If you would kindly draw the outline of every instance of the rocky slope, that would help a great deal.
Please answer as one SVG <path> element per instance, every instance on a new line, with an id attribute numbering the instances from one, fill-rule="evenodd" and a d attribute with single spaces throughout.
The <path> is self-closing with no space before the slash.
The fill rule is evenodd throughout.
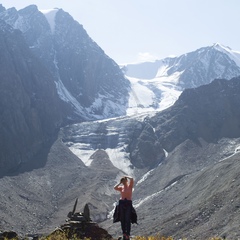
<path id="1" fill-rule="evenodd" d="M 240 77 L 234 78 L 229 81 L 221 79 L 216 80 L 209 84 L 193 89 L 188 89 L 184 91 L 171 109 L 164 111 L 152 118 L 150 122 L 153 126 L 163 146 L 167 151 L 171 151 L 185 139 L 191 139 L 195 141 L 200 137 L 209 142 L 215 142 L 224 137 L 228 137 L 232 138 L 239 137 L 240 133 L 239 118 L 240 120 L 240 110 L 238 106 L 240 102 L 240 98 L 238 92 L 240 89 Z M 169 125 L 166 129 L 165 125 Z"/>
<path id="2" fill-rule="evenodd" d="M 159 151 L 160 161 L 150 166 L 148 162 L 141 162 L 140 166 L 133 161 L 128 169 L 135 176 L 134 205 L 137 211 L 139 225 L 132 225 L 132 235 L 149 235 L 158 233 L 180 237 L 199 239 L 216 235 L 231 238 L 239 237 L 238 222 L 239 207 L 238 191 L 239 181 L 238 174 L 240 165 L 238 163 L 240 144 L 240 136 L 236 134 L 231 136 L 233 123 L 228 121 L 228 118 L 218 118 L 215 113 L 211 114 L 206 106 L 207 102 L 224 115 L 238 118 L 238 111 L 232 110 L 238 101 L 239 93 L 239 77 L 229 81 L 225 80 L 217 80 L 207 86 L 185 91 L 173 107 L 162 112 L 154 117 L 143 120 L 126 120 L 123 126 L 128 131 L 117 134 L 113 124 L 121 129 L 119 124 L 123 124 L 123 119 L 85 123 L 81 123 L 86 127 L 92 127 L 92 132 L 89 139 L 92 147 L 98 142 L 103 144 L 92 150 L 93 154 L 89 158 L 90 164 L 83 161 L 69 150 L 67 137 L 83 145 L 87 139 L 80 135 L 81 131 L 80 125 L 69 126 L 61 131 L 58 139 L 51 148 L 46 165 L 42 167 L 17 176 L 1 178 L 3 217 L 1 228 L 9 229 L 14 225 L 14 230 L 22 232 L 50 232 L 57 226 L 63 222 L 68 212 L 72 209 L 75 199 L 79 197 L 79 209 L 83 209 L 85 202 L 89 204 L 92 219 L 99 222 L 100 226 L 107 230 L 111 235 L 116 236 L 120 234 L 120 225 L 112 223 L 111 214 L 118 196 L 112 188 L 124 173 L 120 164 L 128 159 L 113 159 L 118 154 L 111 154 L 110 147 L 116 148 L 114 141 L 128 149 L 127 145 L 131 142 L 129 137 L 135 132 L 136 136 L 145 136 L 134 138 L 143 143 L 135 145 L 140 147 L 148 144 L 153 137 L 149 133 L 153 132 L 161 145 L 164 155 Z M 184 129 L 185 124 L 189 119 L 194 120 L 196 126 L 202 126 L 202 118 L 198 117 L 200 112 L 203 118 L 206 114 L 211 125 L 203 127 L 211 129 L 212 125 L 218 128 L 212 134 L 212 138 L 205 138 L 204 131 L 194 132 L 190 127 L 187 136 Z M 69 136 L 70 129 L 79 127 L 80 131 L 74 136 L 75 129 Z M 219 100 L 211 102 L 213 96 L 217 95 Z M 226 108 L 223 102 L 228 103 L 230 108 Z M 223 91 L 227 94 L 221 96 Z M 154 131 L 149 131 L 150 126 Z M 114 136 L 110 133 L 116 132 Z M 8 192 L 11 186 L 12 191 Z M 199 100 L 204 98 L 204 102 Z M 158 145 L 154 146 L 159 149 Z"/>
<path id="3" fill-rule="evenodd" d="M 225 80 L 216 80 L 208 85 L 193 89 L 185 90 L 176 103 L 170 108 L 145 121 L 144 125 L 152 126 L 166 154 L 158 166 L 148 171 L 136 184 L 134 195 L 134 203 L 138 212 L 140 225 L 133 227 L 133 234 L 155 234 L 159 232 L 165 236 L 186 237 L 192 239 L 203 239 L 214 235 L 225 236 L 229 239 L 239 237 L 237 214 L 239 214 L 238 197 L 239 182 L 238 173 L 240 166 L 238 162 L 239 157 L 240 141 L 239 124 L 240 118 L 237 106 L 239 102 L 239 77 L 229 81 Z M 109 220 L 102 224 L 111 232 L 118 232 L 120 226 L 113 225 Z M 142 132 L 146 128 L 142 127 Z"/>

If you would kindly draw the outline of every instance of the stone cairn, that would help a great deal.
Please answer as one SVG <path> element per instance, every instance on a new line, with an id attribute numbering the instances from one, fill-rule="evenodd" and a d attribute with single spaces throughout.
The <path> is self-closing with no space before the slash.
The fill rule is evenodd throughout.
<path id="1" fill-rule="evenodd" d="M 68 239 L 75 238 L 80 239 L 89 238 L 92 240 L 101 240 L 103 239 L 108 240 L 113 239 L 111 235 L 105 230 L 99 227 L 97 223 L 92 221 L 90 217 L 90 211 L 87 203 L 84 208 L 83 213 L 79 212 L 76 212 L 77 202 L 78 204 L 78 197 L 76 200 L 72 211 L 68 213 L 66 221 L 66 223 L 62 225 L 58 228 L 52 233 L 49 236 L 55 235 L 63 233 L 67 236 Z"/>
<path id="2" fill-rule="evenodd" d="M 53 239 L 61 239 L 57 236 L 64 235 L 64 238 L 69 239 L 81 239 L 102 240 L 108 240 L 113 239 L 111 235 L 105 230 L 99 227 L 97 223 L 93 222 L 90 217 L 90 211 L 87 203 L 85 206 L 83 213 L 76 212 L 77 203 L 79 202 L 77 197 L 72 211 L 68 213 L 66 223 L 57 228 L 45 238 L 47 239 L 51 238 Z M 0 230 L 0 240 L 12 239 L 17 240 L 34 240 L 45 239 L 43 235 L 33 234 L 32 236 L 31 234 L 25 237 L 20 237 L 17 233 L 12 231 L 8 231 L 2 232 Z"/>

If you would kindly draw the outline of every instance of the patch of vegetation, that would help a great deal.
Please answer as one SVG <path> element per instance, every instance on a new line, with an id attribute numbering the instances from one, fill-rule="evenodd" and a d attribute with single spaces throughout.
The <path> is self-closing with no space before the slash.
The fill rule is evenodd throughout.
<path id="1" fill-rule="evenodd" d="M 83 238 L 83 239 L 76 237 L 78 236 L 74 236 L 70 238 L 69 238 L 66 233 L 62 232 L 58 232 L 57 234 L 53 234 L 49 236 L 43 237 L 41 237 L 37 240 L 91 240 L 91 238 Z M 180 238 L 174 239 L 174 238 L 170 236 L 171 237 L 166 237 L 158 235 L 154 235 L 156 236 L 136 236 L 130 239 L 133 240 L 190 240 L 192 239 L 184 238 Z M 226 240 L 224 237 L 224 239 L 220 237 L 212 237 L 205 240 Z M 11 240 L 15 240 L 19 240 L 19 238 L 11 238 Z M 4 238 L 0 240 L 10 240 L 9 238 Z M 101 240 L 105 240 L 103 239 L 98 239 Z M 28 239 L 27 237 L 26 240 Z M 112 239 L 115 240 L 117 239 Z M 22 240 L 24 240 L 23 238 Z"/>

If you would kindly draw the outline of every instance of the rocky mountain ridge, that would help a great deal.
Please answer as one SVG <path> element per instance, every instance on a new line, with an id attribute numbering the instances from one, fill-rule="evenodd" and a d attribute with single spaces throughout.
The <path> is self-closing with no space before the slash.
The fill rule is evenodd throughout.
<path id="1" fill-rule="evenodd" d="M 124 113 L 128 93 L 129 83 L 115 62 L 104 54 L 103 50 L 89 37 L 83 27 L 78 23 L 67 13 L 60 9 L 55 11 L 55 28 L 53 32 L 46 16 L 33 5 L 18 11 L 14 8 L 6 9 L 1 5 L 0 12 L 1 26 L 1 64 L 0 68 L 1 74 L 1 104 L 2 120 L 0 126 L 1 140 L 0 140 L 2 152 L 0 158 L 1 174 L 5 174 L 19 168 L 26 163 L 35 167 L 44 164 L 46 160 L 46 154 L 56 137 L 60 127 L 73 122 L 99 118 L 117 116 Z M 38 160 L 42 153 L 45 160 Z"/>
<path id="2" fill-rule="evenodd" d="M 31 5 L 18 11 L 14 8 L 8 9 L 0 13 L 0 18 L 10 25 L 15 29 L 19 29 L 22 33 L 31 51 L 37 56 L 53 75 L 57 90 L 60 98 L 72 106 L 79 119 L 80 118 L 90 119 L 116 116 L 116 114 L 124 114 L 124 106 L 127 102 L 129 83 L 124 77 L 117 64 L 105 54 L 103 50 L 90 38 L 84 28 L 67 13 L 60 9 L 54 9 L 50 10 L 52 18 L 49 21 L 49 16 L 44 12 L 39 11 L 36 5 Z"/>
<path id="3" fill-rule="evenodd" d="M 123 114 L 131 97 L 130 85 L 117 66 L 86 34 L 85 30 L 66 13 L 58 9 L 50 10 L 55 17 L 55 26 L 51 25 L 45 13 L 39 12 L 36 6 L 30 6 L 17 12 L 15 8 L 6 10 L 1 5 L 0 12 L 1 82 L 0 106 L 1 116 L 0 132 L 1 160 L 1 170 L 11 170 L 10 174 L 2 173 L 0 181 L 2 218 L 0 228 L 23 233 L 50 232 L 63 221 L 78 197 L 80 210 L 87 202 L 93 218 L 112 235 L 119 235 L 120 225 L 112 223 L 111 215 L 119 196 L 112 188 L 122 175 L 129 174 L 135 177 L 134 202 L 139 218 L 139 226 L 133 226 L 132 235 L 151 235 L 160 232 L 166 236 L 183 237 L 199 239 L 215 235 L 224 236 L 230 239 L 239 237 L 239 163 L 240 136 L 239 87 L 240 79 L 237 64 L 226 54 L 220 53 L 213 49 L 203 49 L 174 60 L 176 64 L 161 70 L 171 76 L 179 76 L 165 82 L 165 86 L 173 86 L 180 96 L 173 106 L 160 112 L 155 111 L 127 116 Z M 157 106 L 163 95 L 155 83 L 149 89 L 159 95 L 154 100 Z M 204 86 L 184 90 L 184 88 L 203 84 L 204 79 Z M 217 76 L 221 78 L 212 81 L 206 76 Z M 175 82 L 182 76 L 187 76 L 184 81 Z M 234 78 L 227 80 L 222 77 L 235 75 Z M 144 86 L 149 79 L 137 83 Z M 145 106 L 138 101 L 139 109 Z M 114 118 L 100 119 L 100 118 L 118 116 Z M 77 120 L 74 124 L 65 125 Z M 65 24 L 72 26 L 68 29 Z M 77 38 L 76 42 L 69 41 Z"/>
<path id="4" fill-rule="evenodd" d="M 177 85 L 183 89 L 197 87 L 202 85 L 211 83 L 215 79 L 221 78 L 226 79 L 230 79 L 239 75 L 240 71 L 240 52 L 235 51 L 218 43 L 216 43 L 211 46 L 201 48 L 191 52 L 181 55 L 177 57 L 170 57 L 154 61 L 156 62 L 146 62 L 134 64 L 128 64 L 122 67 L 124 71 L 127 76 L 136 78 L 141 79 L 149 79 L 159 78 L 160 82 L 162 77 L 166 77 L 170 78 L 174 74 L 179 73 L 173 81 L 175 81 Z"/>
<path id="5" fill-rule="evenodd" d="M 208 85 L 204 85 L 197 88 L 184 90 L 179 98 L 171 109 L 172 116 L 164 117 L 162 119 L 162 113 L 154 115 L 150 122 L 155 129 L 155 131 L 164 147 L 167 151 L 171 151 L 185 139 L 190 139 L 195 140 L 200 137 L 201 138 L 208 142 L 216 142 L 223 137 L 234 138 L 239 137 L 240 133 L 240 124 L 239 126 L 240 112 L 238 106 L 240 100 L 238 92 L 240 89 L 240 83 L 239 78 L 234 78 L 228 81 L 223 79 L 214 80 L 213 82 Z M 171 121 L 172 117 L 174 120 L 170 129 L 158 126 L 165 124 L 166 120 Z M 168 136 L 173 135 L 169 140 L 167 140 Z M 175 129 L 180 129 L 176 132 L 174 132 Z M 177 125 L 181 123 L 181 127 Z M 181 109 L 181 115 L 179 109 Z"/>
<path id="6" fill-rule="evenodd" d="M 161 111 L 171 106 L 178 98 L 184 89 L 197 87 L 203 85 L 211 83 L 215 79 L 230 79 L 240 75 L 240 52 L 233 50 L 218 43 L 211 46 L 204 47 L 177 57 L 170 57 L 154 61 L 156 62 L 146 62 L 135 64 L 128 64 L 121 67 L 131 82 L 131 88 L 129 102 L 129 107 L 126 113 L 133 115 L 137 113 L 146 113 L 152 111 Z"/>

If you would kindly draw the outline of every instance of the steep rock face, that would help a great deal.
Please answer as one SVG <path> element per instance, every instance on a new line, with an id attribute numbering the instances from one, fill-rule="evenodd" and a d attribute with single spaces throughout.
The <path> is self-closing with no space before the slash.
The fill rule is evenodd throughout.
<path id="1" fill-rule="evenodd" d="M 137 168 L 154 168 L 163 160 L 165 155 L 161 144 L 158 140 L 157 136 L 156 136 L 152 127 L 144 122 L 144 123 L 141 124 L 143 129 L 136 131 L 136 128 L 135 128 L 127 149 L 129 151 L 132 164 Z"/>
<path id="2" fill-rule="evenodd" d="M 2 20 L 0 22 L 0 49 L 1 53 L 0 62 L 0 74 L 1 78 L 0 85 L 0 110 L 1 114 L 0 131 L 0 142 L 1 150 L 0 157 L 1 171 L 6 171 L 12 168 L 18 167 L 22 163 L 27 161 L 37 154 L 41 148 L 45 146 L 52 140 L 56 130 L 59 128 L 63 121 L 61 112 L 59 106 L 59 99 L 51 75 L 43 65 L 33 56 L 25 42 L 20 30 L 14 30 Z"/>
<path id="3" fill-rule="evenodd" d="M 240 127 L 239 123 L 240 115 L 240 110 L 238 106 L 240 102 L 240 97 L 239 93 L 240 89 L 240 77 L 229 80 L 214 80 L 211 84 L 202 86 L 198 88 L 185 90 L 181 95 L 176 103 L 170 108 L 158 114 L 153 118 L 151 120 L 152 125 L 156 127 L 156 133 L 159 137 L 159 140 L 167 151 L 171 151 L 179 144 L 187 139 L 191 139 L 195 141 L 200 137 L 209 142 L 215 142 L 224 137 L 234 138 L 240 136 Z"/>
<path id="4" fill-rule="evenodd" d="M 81 25 L 77 22 L 67 13 L 60 9 L 53 9 L 50 11 L 44 11 L 40 12 L 34 4 L 19 11 L 13 8 L 1 13 L 0 17 L 13 27 L 21 30 L 30 48 L 48 69 L 53 74 L 59 96 L 64 101 L 71 105 L 79 116 L 87 118 L 97 118 L 110 117 L 124 114 L 126 107 L 128 96 L 129 82 L 124 76 L 117 64 L 105 54 L 101 48 L 91 39 Z"/>
<path id="5" fill-rule="evenodd" d="M 71 16 L 62 10 L 59 10 L 56 15 L 56 24 L 54 37 L 55 49 L 57 49 L 57 56 L 56 56 L 58 63 L 60 77 L 64 84 L 78 101 L 86 107 L 90 107 L 97 97 L 102 96 L 102 102 L 98 109 L 94 110 L 99 114 L 104 111 L 104 106 L 101 104 L 111 101 L 118 105 L 123 98 L 128 96 L 127 88 L 128 86 L 128 81 L 124 78 L 122 73 L 117 65 L 113 60 L 106 56 L 100 47 L 89 37 L 84 29 L 77 22 L 73 20 Z M 120 104 L 124 105 L 124 101 Z M 110 115 L 114 115 L 113 111 Z"/>

